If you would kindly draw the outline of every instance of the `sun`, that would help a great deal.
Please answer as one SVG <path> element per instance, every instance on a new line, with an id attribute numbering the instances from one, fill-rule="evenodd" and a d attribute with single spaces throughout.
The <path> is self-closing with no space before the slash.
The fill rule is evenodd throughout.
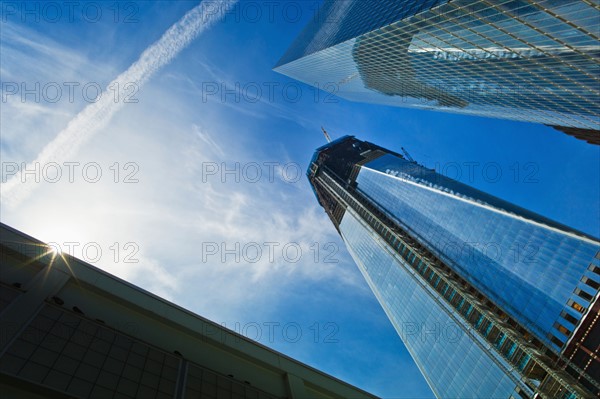
<path id="1" fill-rule="evenodd" d="M 62 254 L 62 250 L 59 244 L 51 242 L 47 244 L 47 245 L 49 252 L 54 256 L 60 255 Z"/>

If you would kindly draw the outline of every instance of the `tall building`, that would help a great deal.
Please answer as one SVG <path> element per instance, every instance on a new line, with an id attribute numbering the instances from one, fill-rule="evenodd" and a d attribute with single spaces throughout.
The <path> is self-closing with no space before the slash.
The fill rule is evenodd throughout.
<path id="1" fill-rule="evenodd" d="M 598 300 L 600 284 L 600 243 L 597 239 L 437 173 L 401 155 L 349 135 L 318 148 L 311 161 L 307 174 L 318 200 L 335 226 L 364 277 L 435 394 L 441 398 L 535 398 L 571 398 L 597 396 L 600 391 L 600 317 Z"/>
<path id="2" fill-rule="evenodd" d="M 595 0 L 516 0 L 512 1 L 462 0 L 325 0 L 324 4 L 275 66 L 276 71 L 349 100 L 541 123 L 592 143 L 600 144 L 600 8 Z"/>
<path id="3" fill-rule="evenodd" d="M 323 398 L 374 398 L 376 397 L 177 306 L 75 258 L 54 252 L 46 244 L 0 223 L 0 390 L 2 398 L 169 398 L 293 399 Z"/>

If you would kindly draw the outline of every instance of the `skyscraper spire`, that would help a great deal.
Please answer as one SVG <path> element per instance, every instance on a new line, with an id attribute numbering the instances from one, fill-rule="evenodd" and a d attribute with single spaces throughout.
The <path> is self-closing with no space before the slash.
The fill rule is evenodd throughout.
<path id="1" fill-rule="evenodd" d="M 329 135 L 322 125 L 321 128 L 328 143 L 330 143 L 332 141 Z"/>

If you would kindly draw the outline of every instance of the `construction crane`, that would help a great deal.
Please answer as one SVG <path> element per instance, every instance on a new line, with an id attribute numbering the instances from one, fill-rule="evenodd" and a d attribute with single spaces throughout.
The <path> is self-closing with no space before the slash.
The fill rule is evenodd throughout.
<path id="1" fill-rule="evenodd" d="M 330 143 L 332 141 L 329 135 L 325 129 L 321 126 L 321 128 L 328 143 Z"/>
<path id="2" fill-rule="evenodd" d="M 417 161 L 415 161 L 404 147 L 401 147 L 401 149 L 403 153 L 407 160 L 409 160 L 409 161 L 414 163 Z"/>

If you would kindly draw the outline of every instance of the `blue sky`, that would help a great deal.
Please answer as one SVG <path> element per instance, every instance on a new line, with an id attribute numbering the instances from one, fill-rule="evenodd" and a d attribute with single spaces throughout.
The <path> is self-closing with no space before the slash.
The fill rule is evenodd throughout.
<path id="1" fill-rule="evenodd" d="M 431 392 L 312 194 L 304 173 L 315 148 L 325 143 L 319 127 L 325 126 L 333 138 L 350 134 L 397 151 L 404 146 L 416 160 L 459 180 L 594 236 L 600 236 L 600 148 L 540 125 L 347 102 L 273 72 L 272 68 L 318 7 L 320 2 L 242 2 L 188 44 L 179 42 L 181 49 L 141 82 L 120 81 L 119 99 L 110 97 L 115 107 L 95 113 L 94 119 L 82 120 L 94 100 L 96 87 L 106 90 L 101 96 L 115 96 L 107 87 L 198 2 L 172 2 L 81 2 L 72 10 L 59 2 L 60 13 L 37 2 L 2 4 L 1 61 L 2 84 L 1 123 L 2 192 L 1 221 L 40 239 L 55 242 L 70 253 L 208 318 L 377 395 L 398 398 L 431 397 Z M 14 168 L 43 159 L 26 184 L 18 180 L 7 189 Z M 46 147 L 54 142 L 53 158 L 39 158 Z M 56 141 L 68 130 L 75 141 Z M 67 165 L 75 165 L 70 179 Z M 67 87 L 75 87 L 70 99 Z"/>

